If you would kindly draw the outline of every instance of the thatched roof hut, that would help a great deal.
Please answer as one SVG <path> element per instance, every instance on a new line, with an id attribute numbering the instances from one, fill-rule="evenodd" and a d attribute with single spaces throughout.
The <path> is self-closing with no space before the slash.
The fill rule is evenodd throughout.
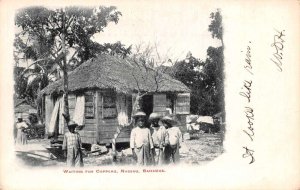
<path id="1" fill-rule="evenodd" d="M 147 95 L 143 96 L 141 103 L 141 109 L 148 115 L 154 111 L 163 115 L 169 112 L 176 115 L 185 123 L 185 115 L 189 114 L 190 106 L 190 90 L 181 82 L 176 80 L 164 73 L 147 67 L 129 58 L 124 59 L 108 55 L 101 55 L 96 58 L 91 59 L 81 65 L 69 73 L 68 78 L 69 93 L 68 100 L 71 119 L 76 120 L 84 125 L 83 129 L 79 131 L 83 142 L 88 143 L 110 143 L 112 139 L 118 130 L 119 126 L 125 126 L 130 122 L 137 93 L 147 92 Z M 43 97 L 43 107 L 45 118 L 46 131 L 52 132 L 55 131 L 62 135 L 66 129 L 61 117 L 63 104 L 62 97 L 63 83 L 62 79 L 50 84 L 38 94 Z M 117 142 L 128 142 L 131 129 L 123 127 L 121 132 L 118 136 Z M 58 130 L 53 129 L 58 127 Z"/>
<path id="2" fill-rule="evenodd" d="M 30 114 L 37 114 L 37 109 L 31 105 L 27 103 L 25 99 L 14 98 L 14 107 L 15 121 L 19 115 L 20 116 L 24 119 L 23 120 L 29 121 L 28 120 L 29 113 Z"/>
<path id="3" fill-rule="evenodd" d="M 168 75 L 146 67 L 141 64 L 136 62 L 129 58 L 122 59 L 118 57 L 107 55 L 101 55 L 96 58 L 93 58 L 84 63 L 71 72 L 69 74 L 69 91 L 73 91 L 85 89 L 93 89 L 97 88 L 102 89 L 114 89 L 119 92 L 126 93 L 130 93 L 139 91 L 158 92 L 190 92 L 189 88 L 179 81 L 174 79 Z M 40 92 L 40 94 L 50 94 L 54 92 L 58 92 L 63 89 L 62 80 L 61 79 L 49 85 Z"/>

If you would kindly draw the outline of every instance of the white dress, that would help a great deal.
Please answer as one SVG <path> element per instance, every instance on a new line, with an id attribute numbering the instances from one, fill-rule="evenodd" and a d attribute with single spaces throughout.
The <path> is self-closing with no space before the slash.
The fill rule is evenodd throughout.
<path id="1" fill-rule="evenodd" d="M 16 124 L 17 132 L 17 134 L 16 143 L 20 145 L 20 144 L 22 145 L 27 144 L 27 136 L 25 132 L 24 133 L 24 129 L 28 128 L 28 125 L 24 122 L 20 122 Z"/>

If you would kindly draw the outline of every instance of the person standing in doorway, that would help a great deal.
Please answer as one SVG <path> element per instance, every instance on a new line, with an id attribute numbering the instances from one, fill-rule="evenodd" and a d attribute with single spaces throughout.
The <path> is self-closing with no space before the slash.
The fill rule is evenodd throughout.
<path id="1" fill-rule="evenodd" d="M 145 127 L 146 119 L 146 115 L 144 112 L 138 111 L 133 117 L 135 121 L 135 125 L 136 127 L 132 129 L 130 137 L 130 147 L 132 150 L 133 155 L 136 160 L 138 165 L 151 165 L 152 157 L 153 142 L 151 136 L 150 131 L 149 129 Z"/>

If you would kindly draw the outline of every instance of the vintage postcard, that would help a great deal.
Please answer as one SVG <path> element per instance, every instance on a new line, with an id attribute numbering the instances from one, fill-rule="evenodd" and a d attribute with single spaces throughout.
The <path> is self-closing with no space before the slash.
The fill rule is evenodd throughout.
<path id="1" fill-rule="evenodd" d="M 296 0 L 284 1 L 197 1 L 193 0 L 181 1 L 30 1 L 18 2 L 3 0 L 0 3 L 1 75 L 0 113 L 1 123 L 0 189 L 177 189 L 300 189 L 300 116 L 300 63 L 300 2 Z"/>

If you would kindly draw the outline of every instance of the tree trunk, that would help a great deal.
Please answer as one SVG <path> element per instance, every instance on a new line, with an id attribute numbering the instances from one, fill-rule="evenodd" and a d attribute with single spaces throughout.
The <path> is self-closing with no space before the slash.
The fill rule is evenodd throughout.
<path id="1" fill-rule="evenodd" d="M 66 33 L 65 24 L 65 15 L 63 12 L 62 27 L 63 30 L 62 35 L 62 42 L 63 60 L 63 65 L 62 63 L 63 69 L 63 82 L 64 100 L 64 115 L 66 123 L 68 123 L 70 119 L 69 111 L 68 98 L 68 77 L 67 66 L 66 55 L 65 38 L 65 31 Z"/>

